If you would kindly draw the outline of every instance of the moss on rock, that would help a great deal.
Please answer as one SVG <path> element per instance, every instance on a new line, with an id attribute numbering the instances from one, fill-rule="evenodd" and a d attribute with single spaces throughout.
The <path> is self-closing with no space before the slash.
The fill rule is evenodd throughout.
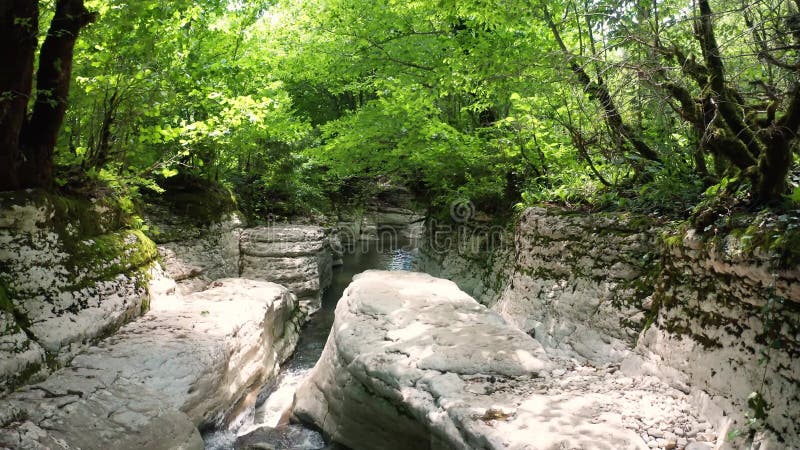
<path id="1" fill-rule="evenodd" d="M 122 230 L 89 238 L 74 243 L 70 252 L 71 262 L 78 271 L 85 268 L 96 273 L 98 279 L 107 279 L 112 278 L 118 274 L 134 270 L 150 264 L 159 256 L 155 243 L 138 230 Z"/>
<path id="2" fill-rule="evenodd" d="M 0 372 L 0 391 L 14 388 L 29 381 L 44 370 L 56 368 L 79 348 L 81 344 L 100 339 L 146 310 L 148 272 L 158 257 L 156 245 L 139 230 L 130 229 L 134 221 L 120 202 L 110 197 L 90 199 L 70 197 L 39 191 L 0 193 L 0 233 L 4 238 L 3 258 L 0 262 L 0 313 L 5 315 L 6 329 L 0 331 L 15 346 L 1 356 L 19 360 L 7 368 L 8 372 Z M 30 348 L 45 352 L 40 360 L 32 365 Z M 102 322 L 89 327 L 84 326 L 93 316 Z M 84 310 L 94 309 L 85 315 Z"/>

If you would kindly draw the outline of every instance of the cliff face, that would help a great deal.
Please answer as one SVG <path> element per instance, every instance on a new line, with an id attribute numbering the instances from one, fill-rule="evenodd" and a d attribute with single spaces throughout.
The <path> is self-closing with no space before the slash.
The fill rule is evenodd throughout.
<path id="1" fill-rule="evenodd" d="M 577 214 L 533 207 L 523 214 L 513 230 L 491 229 L 477 225 L 451 232 L 448 240 L 429 238 L 423 251 L 421 270 L 456 281 L 464 290 L 540 341 L 550 354 L 603 363 L 618 362 L 628 372 L 655 374 L 693 395 L 699 408 L 722 429 L 743 440 L 751 429 L 773 434 L 779 445 L 800 445 L 795 413 L 800 407 L 800 328 L 800 271 L 793 259 L 791 226 L 729 231 L 704 237 L 674 226 L 659 225 L 646 218 L 623 214 Z"/>
<path id="2" fill-rule="evenodd" d="M 84 344 L 111 334 L 123 324 L 146 311 L 148 298 L 147 287 L 148 273 L 153 268 L 158 255 L 156 247 L 141 231 L 132 228 L 121 210 L 110 202 L 69 199 L 37 192 L 5 193 L 0 196 L 0 394 L 31 379 L 43 376 L 56 367 L 71 359 Z"/>

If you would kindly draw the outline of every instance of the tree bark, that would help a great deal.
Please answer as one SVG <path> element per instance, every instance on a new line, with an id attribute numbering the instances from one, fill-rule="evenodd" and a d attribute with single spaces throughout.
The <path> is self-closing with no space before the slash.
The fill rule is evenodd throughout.
<path id="1" fill-rule="evenodd" d="M 548 26 L 561 50 L 572 60 L 569 64 L 571 70 L 583 86 L 584 91 L 593 99 L 598 101 L 603 109 L 606 123 L 623 141 L 629 143 L 640 157 L 653 161 L 660 161 L 658 153 L 651 148 L 625 123 L 605 83 L 600 79 L 596 82 L 592 81 L 588 74 L 581 65 L 574 61 L 573 55 L 569 52 L 547 7 L 543 5 L 544 16 Z"/>
<path id="2" fill-rule="evenodd" d="M 46 38 L 40 51 L 36 83 L 37 93 L 30 121 L 26 124 L 22 132 L 21 144 L 26 157 L 24 172 L 27 179 L 22 184 L 32 187 L 51 188 L 53 181 L 53 153 L 66 110 L 71 78 L 74 46 L 80 30 L 96 19 L 96 15 L 86 9 L 82 0 L 57 0 L 56 11 Z"/>
<path id="3" fill-rule="evenodd" d="M 28 101 L 31 92 L 38 32 L 38 0 L 3 0 L 0 4 L 0 60 L 4 67 L 0 72 L 0 190 L 16 190 L 22 185 L 19 173 L 23 161 L 20 145 L 20 134 L 26 118 Z"/>
<path id="4" fill-rule="evenodd" d="M 736 100 L 726 85 L 724 66 L 719 47 L 717 43 L 712 22 L 712 13 L 708 0 L 698 0 L 698 6 L 700 13 L 698 38 L 709 73 L 708 84 L 714 92 L 717 100 L 716 107 L 734 135 L 740 138 L 752 158 L 758 158 L 763 150 L 763 146 L 754 133 L 747 125 L 744 120 L 744 116 Z"/>

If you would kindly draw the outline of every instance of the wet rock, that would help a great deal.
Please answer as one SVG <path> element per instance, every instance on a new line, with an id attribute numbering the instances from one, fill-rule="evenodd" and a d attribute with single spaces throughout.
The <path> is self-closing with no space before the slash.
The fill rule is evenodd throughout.
<path id="1" fill-rule="evenodd" d="M 234 446 L 235 450 L 254 450 L 258 449 L 277 450 L 321 450 L 327 448 L 325 443 L 320 434 L 316 432 L 297 425 L 289 425 L 278 428 L 262 427 L 236 439 Z"/>

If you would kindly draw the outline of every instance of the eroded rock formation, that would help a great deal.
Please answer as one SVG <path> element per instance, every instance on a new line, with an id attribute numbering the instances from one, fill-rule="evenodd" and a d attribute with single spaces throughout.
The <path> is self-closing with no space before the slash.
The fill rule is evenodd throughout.
<path id="1" fill-rule="evenodd" d="M 263 279 L 279 279 L 318 303 L 321 289 L 329 282 L 333 247 L 329 233 L 312 226 L 287 226 L 244 231 L 235 211 L 214 211 L 212 217 L 179 217 L 169 208 L 150 216 L 150 231 L 159 241 L 158 247 L 140 231 L 126 228 L 131 217 L 101 201 L 72 200 L 34 192 L 4 195 L 0 216 L 0 351 L 0 392 L 17 390 L 0 400 L 0 448 L 49 448 L 60 444 L 83 448 L 181 448 L 203 448 L 197 427 L 223 426 L 254 402 L 261 387 L 275 376 L 296 345 L 300 326 L 308 313 L 300 308 L 294 292 Z M 264 249 L 270 245 L 287 260 L 309 259 L 314 265 L 307 271 L 299 264 L 281 268 L 259 266 L 260 262 L 282 257 Z M 278 236 L 267 244 L 254 244 L 254 236 Z M 237 278 L 243 265 L 254 280 Z M 160 252 L 165 269 L 157 261 Z"/>
<path id="2" fill-rule="evenodd" d="M 550 358 L 539 343 L 458 289 L 454 283 L 419 273 L 370 271 L 357 276 L 337 305 L 335 322 L 324 351 L 310 377 L 295 394 L 294 416 L 324 430 L 332 439 L 354 449 L 519 449 L 534 450 L 556 448 L 636 449 L 682 447 L 693 441 L 715 439 L 711 426 L 692 414 L 687 395 L 651 376 L 628 377 L 614 365 L 599 367 L 578 364 L 566 358 Z"/>
<path id="3" fill-rule="evenodd" d="M 110 202 L 99 200 L 90 201 L 70 199 L 37 192 L 0 194 L 0 395 L 31 379 L 41 378 L 76 354 L 85 344 L 109 335 L 122 325 L 146 311 L 148 299 L 147 286 L 148 273 L 154 266 L 158 255 L 154 244 L 138 230 L 131 229 L 120 209 Z"/>
<path id="4" fill-rule="evenodd" d="M 241 253 L 240 266 L 241 277 L 272 281 L 286 286 L 295 294 L 306 309 L 312 312 L 319 308 L 323 290 L 331 283 L 333 256 L 331 241 L 325 230 L 320 227 L 304 225 L 273 225 L 269 226 L 247 229 L 242 232 L 240 244 Z"/>
<path id="5" fill-rule="evenodd" d="M 14 393 L 3 400 L 4 410 L 13 412 L 0 423 L 0 444 L 15 448 L 31 448 L 59 441 L 84 448 L 107 448 L 113 444 L 116 449 L 120 433 L 130 448 L 172 448 L 182 442 L 193 448 L 202 448 L 202 442 L 190 428 L 222 424 L 248 402 L 253 402 L 257 390 L 277 373 L 279 363 L 289 356 L 297 341 L 300 321 L 295 298 L 286 288 L 272 283 L 242 279 L 224 279 L 213 282 L 209 289 L 184 297 L 170 289 L 163 289 L 168 282 L 153 287 L 167 292 L 155 297 L 151 311 L 140 319 L 122 327 L 115 335 L 77 355 L 68 367 L 57 371 L 44 382 Z"/>
<path id="6" fill-rule="evenodd" d="M 514 232 L 496 234 L 487 224 L 473 224 L 452 237 L 446 246 L 435 247 L 427 240 L 421 269 L 454 281 L 507 320 L 540 340 L 550 354 L 594 364 L 620 364 L 631 375 L 653 375 L 692 395 L 694 408 L 704 414 L 723 435 L 740 436 L 730 444 L 743 449 L 752 429 L 757 439 L 771 440 L 776 448 L 800 446 L 797 412 L 800 408 L 800 368 L 797 357 L 800 350 L 800 272 L 785 260 L 796 250 L 778 252 L 749 244 L 782 235 L 780 231 L 766 229 L 767 238 L 748 236 L 743 227 L 722 237 L 704 237 L 629 214 L 609 213 L 590 214 L 531 208 L 523 214 Z M 758 415 L 753 429 L 748 418 Z"/>

